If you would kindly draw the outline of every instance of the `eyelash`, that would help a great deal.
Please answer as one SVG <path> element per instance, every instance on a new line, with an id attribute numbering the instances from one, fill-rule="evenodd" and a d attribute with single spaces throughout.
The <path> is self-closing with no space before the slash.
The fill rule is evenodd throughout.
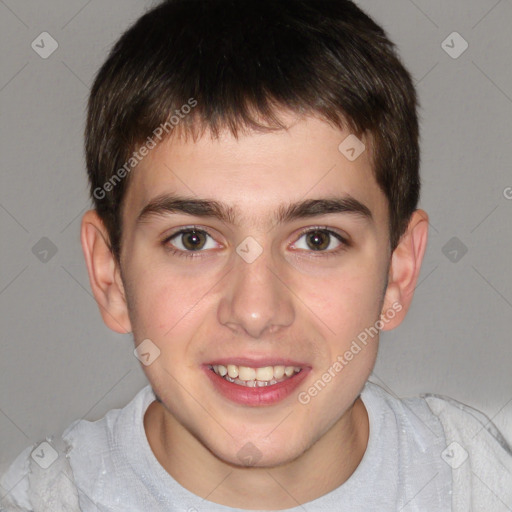
<path id="1" fill-rule="evenodd" d="M 165 247 L 166 251 L 170 252 L 174 256 L 189 258 L 193 258 L 202 257 L 201 253 L 205 251 L 184 251 L 179 249 L 175 249 L 172 245 L 169 245 L 170 240 L 180 235 L 195 231 L 204 233 L 213 238 L 209 231 L 198 226 L 188 226 L 190 227 L 183 228 L 162 240 L 161 244 Z M 347 239 L 338 233 L 330 229 L 326 226 L 313 226 L 315 227 L 306 228 L 302 231 L 300 233 L 297 239 L 298 240 L 310 232 L 320 231 L 335 237 L 341 244 L 339 248 L 329 251 L 319 251 L 317 255 L 311 255 L 310 257 L 316 258 L 317 257 L 327 257 L 336 256 L 341 252 L 345 251 L 351 244 Z"/>

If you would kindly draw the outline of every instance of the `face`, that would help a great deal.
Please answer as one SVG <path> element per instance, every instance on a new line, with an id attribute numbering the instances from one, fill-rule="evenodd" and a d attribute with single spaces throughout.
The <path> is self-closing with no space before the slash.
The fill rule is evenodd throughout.
<path id="1" fill-rule="evenodd" d="M 361 332 L 374 325 L 381 315 L 390 255 L 386 198 L 373 177 L 368 150 L 351 162 L 337 148 L 349 134 L 313 118 L 291 120 L 288 131 L 233 137 L 226 132 L 215 141 L 207 134 L 197 141 L 174 138 L 152 150 L 133 172 L 124 205 L 121 268 L 131 328 L 137 345 L 149 338 L 153 362 L 143 368 L 153 388 L 162 401 L 168 417 L 220 459 L 238 465 L 247 451 L 255 465 L 270 466 L 289 462 L 300 455 L 347 415 L 373 368 L 377 352 L 377 335 L 348 361 L 343 357 Z M 215 201 L 220 208 L 208 208 L 201 204 L 171 203 L 177 196 L 195 201 Z M 346 364 L 339 371 L 340 356 Z M 290 205 L 307 202 L 294 210 Z M 330 370 L 331 379 L 321 377 Z"/>

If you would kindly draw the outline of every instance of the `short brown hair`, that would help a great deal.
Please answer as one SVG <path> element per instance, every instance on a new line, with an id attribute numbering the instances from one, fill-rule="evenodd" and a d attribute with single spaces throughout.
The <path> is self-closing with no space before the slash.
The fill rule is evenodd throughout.
<path id="1" fill-rule="evenodd" d="M 420 187 L 419 168 L 420 158 L 416 92 L 410 76 L 382 28 L 350 0 L 167 0 L 145 14 L 121 36 L 96 76 L 89 99 L 85 139 L 85 149 L 91 197 L 110 237 L 110 248 L 119 262 L 122 236 L 122 205 L 130 176 L 129 172 L 115 173 L 125 167 L 135 148 L 154 134 L 156 128 L 169 123 L 172 116 L 193 100 L 196 106 L 178 124 L 179 131 L 194 137 L 208 129 L 216 136 L 220 129 L 228 128 L 235 137 L 240 130 L 272 130 L 285 128 L 277 116 L 280 108 L 301 115 L 315 115 L 341 129 L 347 127 L 359 137 L 366 133 L 371 141 L 373 169 L 377 183 L 388 199 L 391 250 L 395 249 L 419 200 Z"/>

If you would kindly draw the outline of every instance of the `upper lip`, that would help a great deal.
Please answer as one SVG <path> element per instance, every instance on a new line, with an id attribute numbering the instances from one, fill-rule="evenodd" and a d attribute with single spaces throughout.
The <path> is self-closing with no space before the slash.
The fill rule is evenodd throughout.
<path id="1" fill-rule="evenodd" d="M 226 366 L 229 364 L 248 367 L 257 368 L 272 366 L 290 366 L 303 368 L 308 366 L 307 363 L 296 360 L 286 358 L 276 357 L 248 358 L 249 357 L 223 357 L 211 361 L 207 364 L 211 366 L 220 365 Z"/>

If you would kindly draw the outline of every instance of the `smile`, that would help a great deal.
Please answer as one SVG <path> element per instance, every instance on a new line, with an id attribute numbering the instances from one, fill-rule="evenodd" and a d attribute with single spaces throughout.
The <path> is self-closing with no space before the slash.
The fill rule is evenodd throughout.
<path id="1" fill-rule="evenodd" d="M 242 386 L 251 387 L 262 387 L 271 386 L 286 380 L 302 370 L 302 367 L 286 366 L 281 365 L 273 366 L 257 367 L 257 368 L 229 364 L 225 365 L 210 365 L 210 369 L 229 382 Z"/>
<path id="2" fill-rule="evenodd" d="M 296 366 L 289 363 L 274 365 L 269 361 L 261 361 L 262 366 L 247 366 L 248 361 L 236 361 L 243 364 L 233 364 L 229 361 L 218 361 L 202 366 L 215 391 L 229 401 L 240 405 L 256 407 L 272 405 L 282 401 L 291 395 L 304 380 L 311 371 L 311 367 L 307 365 Z"/>

